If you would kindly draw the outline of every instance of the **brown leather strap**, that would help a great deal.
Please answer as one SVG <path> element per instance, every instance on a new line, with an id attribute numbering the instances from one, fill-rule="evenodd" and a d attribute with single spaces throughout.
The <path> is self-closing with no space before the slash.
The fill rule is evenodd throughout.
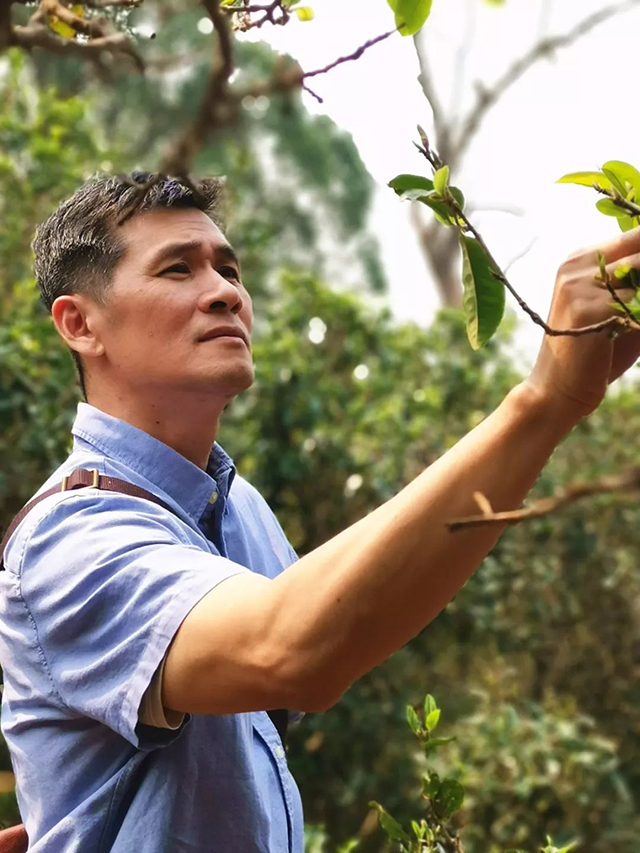
<path id="1" fill-rule="evenodd" d="M 12 534 L 30 510 L 43 500 L 57 493 L 90 487 L 108 491 L 119 492 L 149 500 L 164 507 L 175 514 L 175 510 L 159 498 L 148 491 L 121 479 L 99 474 L 98 469 L 75 469 L 71 474 L 63 478 L 62 482 L 49 489 L 29 502 L 15 517 L 6 532 L 0 544 L 0 570 L 4 570 L 4 550 Z"/>
<path id="2" fill-rule="evenodd" d="M 0 831 L 0 853 L 25 853 L 28 849 L 28 838 L 24 824 L 20 824 Z"/>

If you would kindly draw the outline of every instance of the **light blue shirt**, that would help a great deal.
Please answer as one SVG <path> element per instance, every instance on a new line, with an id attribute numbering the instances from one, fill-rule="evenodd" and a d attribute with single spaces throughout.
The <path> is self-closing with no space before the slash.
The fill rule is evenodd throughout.
<path id="1" fill-rule="evenodd" d="M 40 489 L 45 491 L 77 467 L 93 468 L 151 491 L 174 509 L 175 514 L 147 500 L 89 488 L 53 495 L 34 508 L 21 523 L 5 549 L 5 571 L 0 573 L 0 661 L 5 677 L 1 721 L 16 776 L 19 806 L 35 853 L 303 853 L 302 805 L 277 732 L 265 711 L 232 715 L 192 715 L 175 731 L 139 724 L 139 705 L 181 622 L 199 600 L 228 577 L 248 570 L 273 578 L 297 558 L 276 519 L 259 493 L 236 473 L 231 460 L 215 443 L 206 472 L 146 433 L 81 402 L 73 428 L 74 444 L 70 457 Z"/>

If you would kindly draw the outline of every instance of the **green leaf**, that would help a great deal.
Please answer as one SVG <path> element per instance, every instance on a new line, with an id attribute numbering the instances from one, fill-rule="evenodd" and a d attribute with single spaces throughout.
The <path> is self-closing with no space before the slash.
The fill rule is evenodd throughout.
<path id="1" fill-rule="evenodd" d="M 450 736 L 446 737 L 439 737 L 431 738 L 424 743 L 423 745 L 426 756 L 440 748 L 442 746 L 456 740 L 455 736 Z"/>
<path id="2" fill-rule="evenodd" d="M 426 727 L 429 732 L 433 731 L 437 727 L 440 717 L 441 711 L 438 707 L 429 713 L 426 717 L 425 722 Z"/>
<path id="3" fill-rule="evenodd" d="M 50 15 L 48 18 L 49 25 L 52 30 L 63 37 L 69 39 L 74 39 L 77 34 L 76 30 L 71 26 L 63 21 L 55 15 Z M 76 17 L 83 18 L 84 16 L 84 10 L 82 4 L 75 4 L 69 7 L 69 9 Z"/>
<path id="4" fill-rule="evenodd" d="M 547 846 L 542 849 L 542 853 L 570 853 L 570 851 L 574 850 L 578 842 L 572 842 L 568 845 L 560 849 L 556 847 L 549 836 L 547 836 Z"/>
<path id="5" fill-rule="evenodd" d="M 503 284 L 494 277 L 491 264 L 484 251 L 474 238 L 461 235 L 460 241 L 463 259 L 463 284 L 464 288 L 463 303 L 467 326 L 467 334 L 472 348 L 477 350 L 486 344 L 496 331 L 503 317 L 505 305 L 505 289 Z"/>
<path id="6" fill-rule="evenodd" d="M 419 190 L 423 193 L 434 191 L 434 185 L 432 180 L 422 176 L 407 174 L 401 174 L 389 182 L 388 186 L 392 188 L 399 196 L 403 196 L 407 192 L 415 190 Z"/>
<path id="7" fill-rule="evenodd" d="M 627 277 L 631 273 L 632 269 L 631 265 L 624 263 L 626 264 L 621 264 L 615 269 L 614 273 L 615 279 L 621 280 Z"/>
<path id="8" fill-rule="evenodd" d="M 410 837 L 396 820 L 377 802 L 371 800 L 369 806 L 377 811 L 380 825 L 383 830 L 391 840 L 400 841 L 410 845 Z"/>
<path id="9" fill-rule="evenodd" d="M 628 231 L 636 227 L 640 224 L 640 217 L 633 217 L 629 215 L 622 215 L 618 217 L 618 224 L 621 230 L 624 232 Z"/>
<path id="10" fill-rule="evenodd" d="M 414 200 L 419 201 L 429 207 L 435 213 L 437 221 L 446 226 L 450 226 L 455 224 L 454 216 L 452 212 L 444 202 L 440 200 L 440 196 L 435 192 L 430 195 L 424 195 Z"/>
<path id="11" fill-rule="evenodd" d="M 441 787 L 441 783 L 437 773 L 433 772 L 423 778 L 423 796 L 432 799 L 438 796 Z"/>
<path id="12" fill-rule="evenodd" d="M 596 204 L 597 209 L 602 213 L 608 216 L 613 216 L 618 218 L 626 215 L 624 209 L 617 205 L 612 199 L 605 198 L 598 201 Z"/>
<path id="13" fill-rule="evenodd" d="M 611 191 L 612 187 L 610 180 L 601 172 L 596 171 L 592 172 L 586 171 L 580 172 L 568 173 L 556 181 L 556 183 L 568 183 L 592 187 L 595 183 L 606 190 Z"/>
<path id="14" fill-rule="evenodd" d="M 418 32 L 423 26 L 430 14 L 432 5 L 432 0 L 388 0 L 389 5 L 395 14 L 395 22 L 400 32 L 404 36 L 411 36 Z"/>
<path id="15" fill-rule="evenodd" d="M 464 800 L 464 789 L 457 781 L 450 779 L 446 779 L 442 783 L 438 794 L 434 802 L 434 806 L 437 812 L 441 817 L 448 818 L 461 807 Z"/>
<path id="16" fill-rule="evenodd" d="M 437 704 L 434 698 L 431 694 L 427 694 L 425 698 L 424 705 L 424 711 L 425 719 L 433 711 L 437 709 Z"/>
<path id="17" fill-rule="evenodd" d="M 408 705 L 406 711 L 407 721 L 412 731 L 416 734 L 420 733 L 421 727 L 420 722 L 417 714 L 414 708 L 410 705 Z"/>
<path id="18" fill-rule="evenodd" d="M 433 183 L 435 191 L 439 194 L 444 197 L 447 191 L 449 176 L 449 168 L 446 164 L 435 172 L 433 178 Z"/>
<path id="19" fill-rule="evenodd" d="M 48 19 L 49 27 L 57 34 L 67 39 L 74 39 L 77 34 L 75 29 L 54 15 L 50 15 Z"/>
<path id="20" fill-rule="evenodd" d="M 339 847 L 337 853 L 353 853 L 360 845 L 360 841 L 357 839 L 350 839 L 343 844 Z"/>
<path id="21" fill-rule="evenodd" d="M 619 180 L 614 172 L 606 169 L 603 167 L 603 172 L 610 181 L 613 189 L 619 193 L 623 198 L 626 197 L 626 193 L 627 191 L 623 182 Z"/>
<path id="22" fill-rule="evenodd" d="M 449 191 L 455 200 L 461 210 L 464 210 L 465 202 L 465 198 L 461 190 L 454 186 L 450 186 Z"/>
<path id="23" fill-rule="evenodd" d="M 303 6 L 295 9 L 294 11 L 299 20 L 305 22 L 310 21 L 314 19 L 315 15 L 313 8 L 307 6 Z"/>
<path id="24" fill-rule="evenodd" d="M 619 191 L 624 198 L 627 194 L 627 190 L 626 183 L 635 190 L 636 194 L 640 195 L 640 171 L 631 165 L 622 161 L 613 160 L 607 162 L 602 166 L 603 170 L 612 181 L 616 180 L 623 187 Z"/>
<path id="25" fill-rule="evenodd" d="M 402 200 L 419 201 L 430 207 L 436 213 L 436 217 L 443 225 L 451 225 L 453 221 L 453 214 L 443 202 L 429 197 L 435 194 L 434 182 L 426 177 L 408 174 L 400 174 L 388 184 Z M 449 191 L 460 208 L 464 209 L 465 201 L 464 194 L 456 187 L 450 186 Z"/>

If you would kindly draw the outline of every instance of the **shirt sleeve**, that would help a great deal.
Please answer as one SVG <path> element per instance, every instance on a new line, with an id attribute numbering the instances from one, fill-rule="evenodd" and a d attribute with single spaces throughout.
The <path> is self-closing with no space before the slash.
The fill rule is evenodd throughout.
<path id="1" fill-rule="evenodd" d="M 172 731 L 179 730 L 185 718 L 185 714 L 164 707 L 162 700 L 162 690 L 166 658 L 166 654 L 143 696 L 139 711 L 139 721 L 144 724 L 156 728 L 166 729 Z"/>
<path id="2" fill-rule="evenodd" d="M 249 570 L 225 558 L 210 553 L 189 542 L 183 524 L 167 510 L 143 499 L 110 493 L 97 495 L 76 494 L 59 501 L 27 536 L 20 564 L 21 593 L 33 625 L 38 654 L 47 672 L 54 693 L 70 710 L 105 724 L 137 747 L 143 747 L 145 725 L 138 727 L 141 701 L 165 656 L 174 635 L 189 611 L 210 591 L 227 578 Z"/>

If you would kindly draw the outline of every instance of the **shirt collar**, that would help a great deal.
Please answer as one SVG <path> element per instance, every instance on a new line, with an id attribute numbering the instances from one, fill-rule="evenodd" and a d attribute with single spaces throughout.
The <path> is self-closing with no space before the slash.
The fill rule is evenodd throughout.
<path id="1" fill-rule="evenodd" d="M 104 412 L 89 404 L 80 402 L 71 431 L 75 438 L 74 450 L 79 449 L 77 439 L 81 439 L 110 458 L 118 459 L 167 494 L 198 522 L 215 491 L 226 500 L 235 475 L 234 463 L 218 443 L 214 441 L 205 472 L 172 448 L 147 433 L 128 423 Z"/>

